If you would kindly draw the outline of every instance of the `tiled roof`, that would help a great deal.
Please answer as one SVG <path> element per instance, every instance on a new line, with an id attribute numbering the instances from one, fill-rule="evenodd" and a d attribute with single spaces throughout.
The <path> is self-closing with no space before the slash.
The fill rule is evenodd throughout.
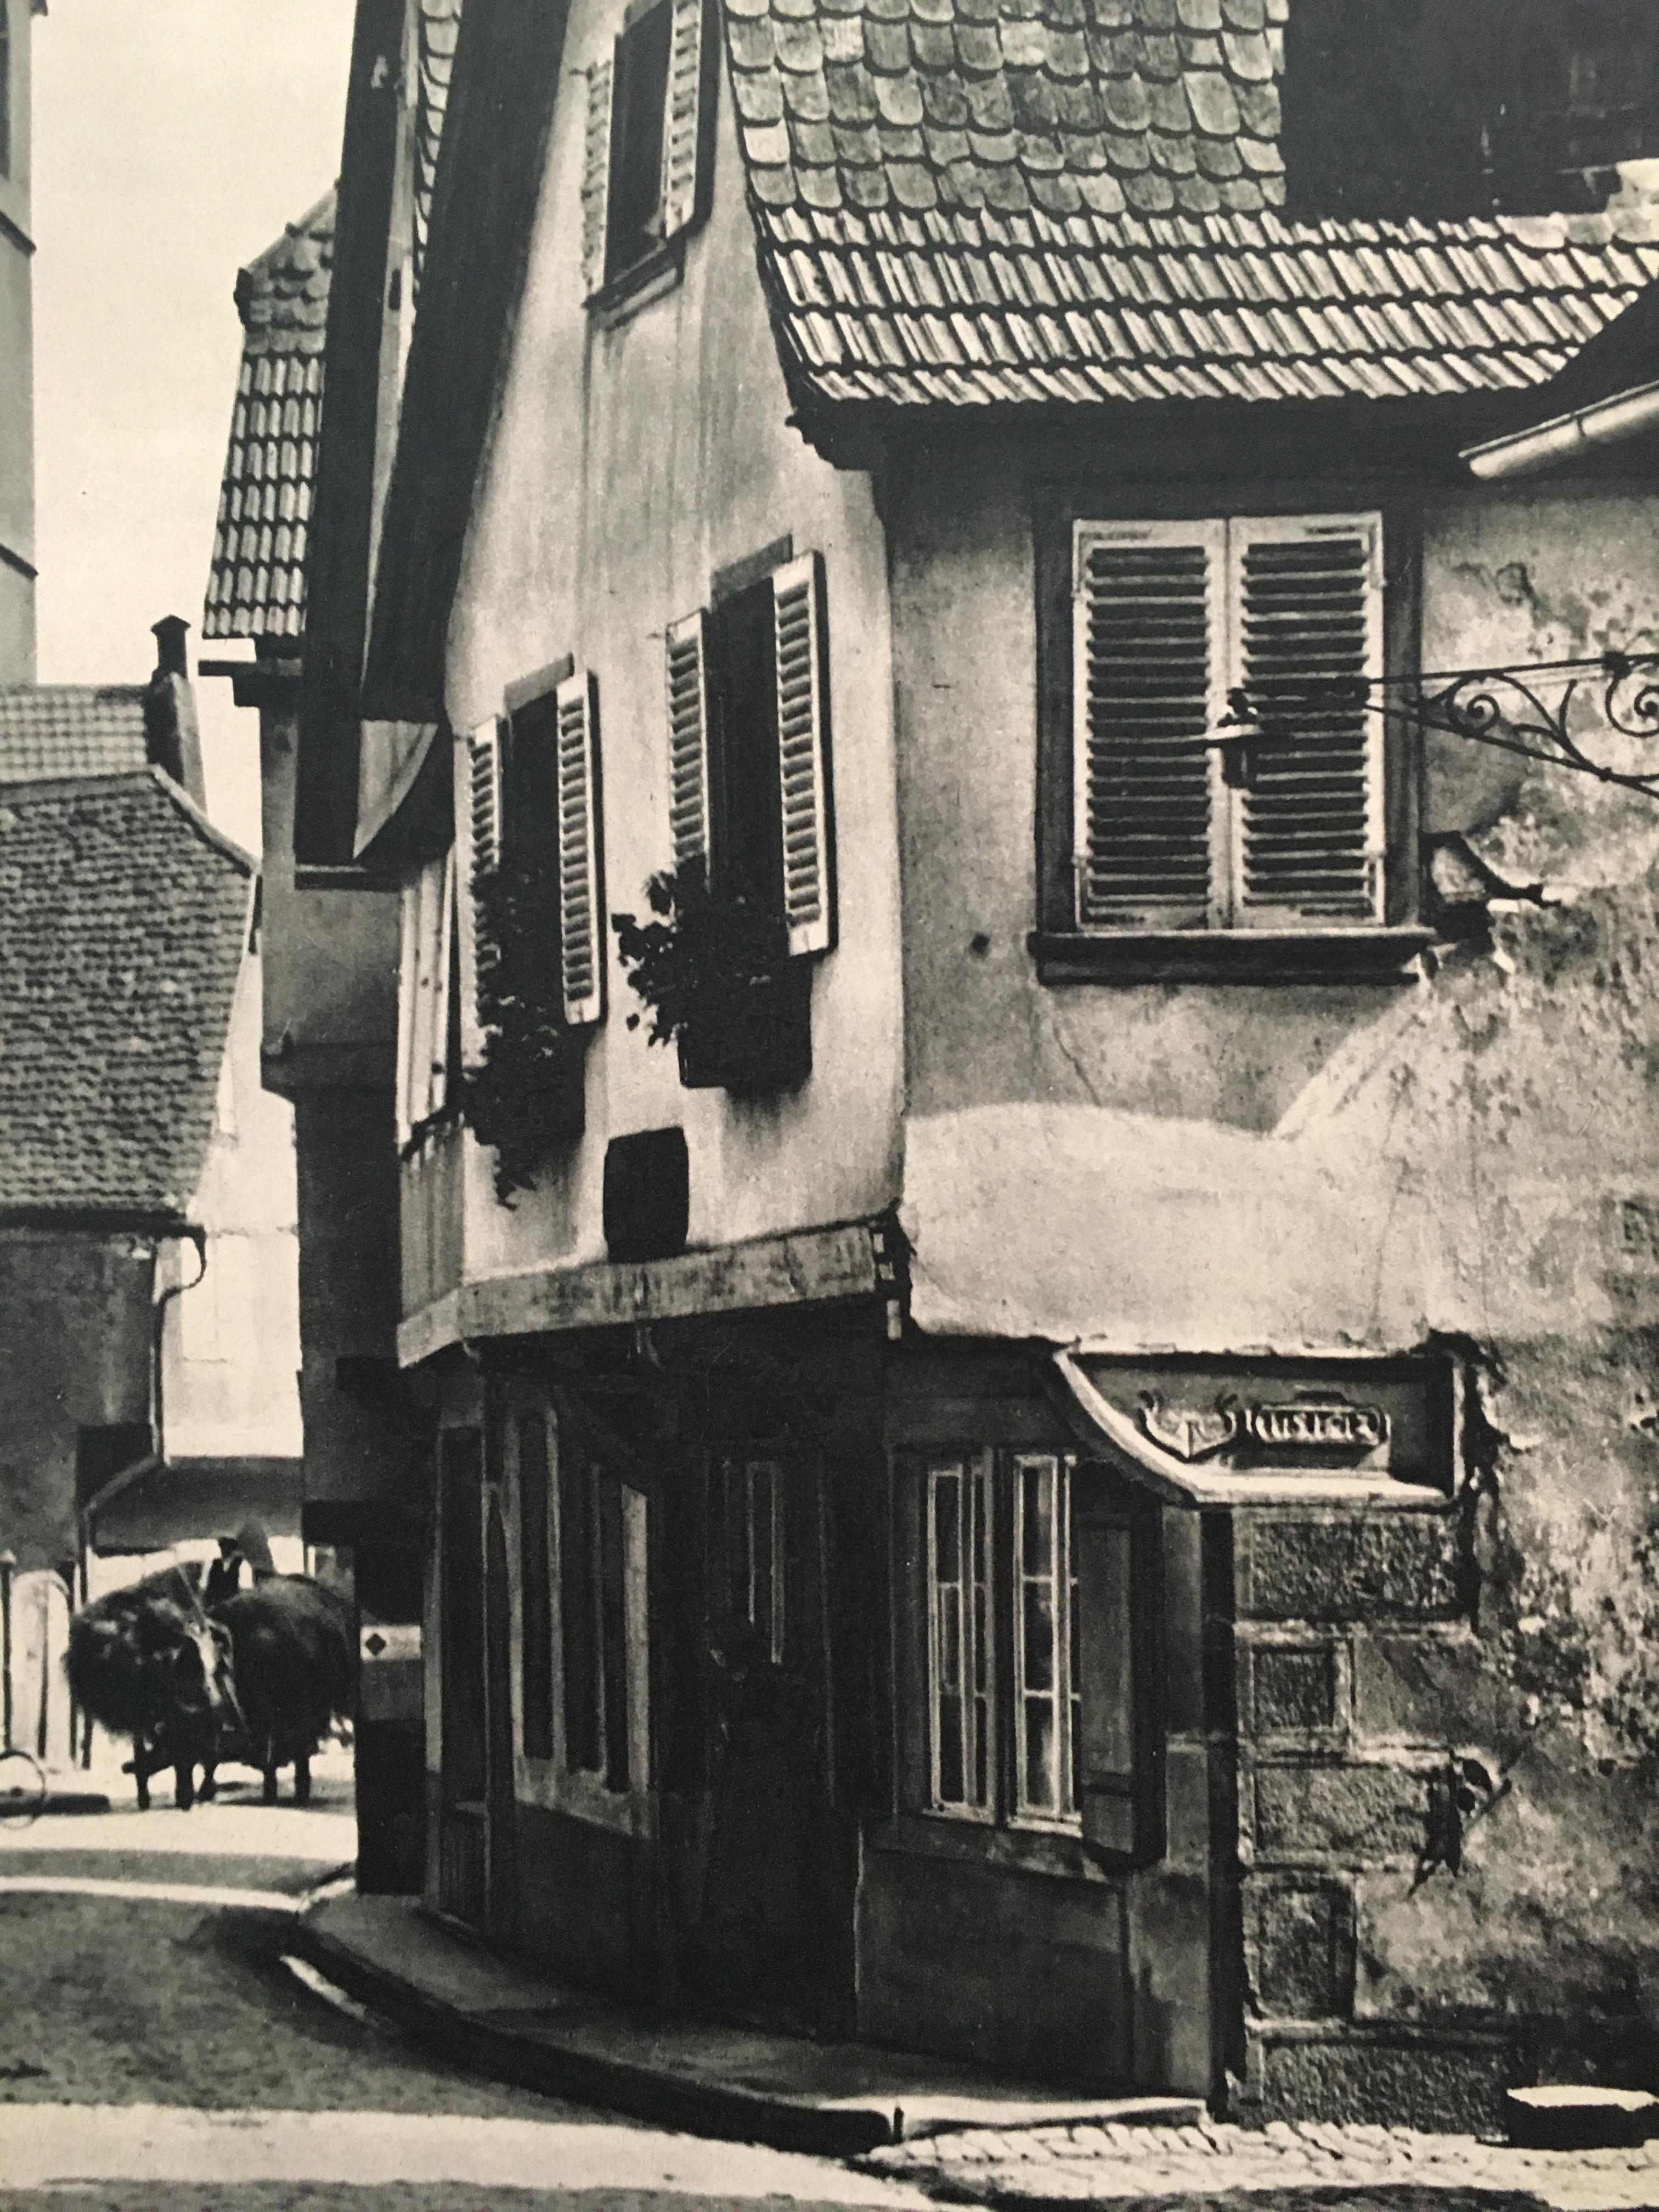
<path id="1" fill-rule="evenodd" d="M 325 338 L 337 203 L 332 191 L 239 275 L 235 297 L 246 331 L 240 374 L 222 490 L 217 530 L 203 628 L 205 637 L 298 637 L 303 629 L 306 556 L 323 394 Z"/>
<path id="2" fill-rule="evenodd" d="M 59 684 L 0 687 L 0 785 L 137 771 L 148 764 L 144 686 Z"/>
<path id="3" fill-rule="evenodd" d="M 1489 218 L 1443 222 L 1286 220 L 1279 94 L 1286 0 L 724 0 L 728 48 L 750 197 L 786 371 L 800 398 L 916 404 L 1204 398 L 1384 398 L 1521 390 L 1546 381 L 1659 276 L 1659 243 L 1618 240 L 1609 218 Z"/>
<path id="4" fill-rule="evenodd" d="M 253 863 L 209 824 L 176 786 L 155 770 L 69 784 L 42 784 L 0 793 L 0 1207 L 183 1209 L 191 1201 L 205 1156 L 234 994 L 247 938 Z"/>
<path id="5" fill-rule="evenodd" d="M 417 286 L 424 260 L 439 149 L 446 116 L 463 0 L 420 0 L 419 79 L 416 118 L 414 237 L 415 279 Z"/>

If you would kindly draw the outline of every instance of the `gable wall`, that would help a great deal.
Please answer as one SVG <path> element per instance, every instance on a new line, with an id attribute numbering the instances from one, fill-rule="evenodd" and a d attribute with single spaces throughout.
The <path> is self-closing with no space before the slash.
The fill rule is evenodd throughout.
<path id="1" fill-rule="evenodd" d="M 206 1273 L 198 1287 L 186 1287 L 169 1304 L 163 1326 L 165 1448 L 170 1456 L 298 1456 L 301 1449 L 298 1374 L 300 1359 L 294 1107 L 259 1085 L 260 957 L 249 954 L 240 975 L 224 1053 L 214 1129 L 188 1216 L 207 1231 Z M 191 1301 L 211 1304 L 216 1323 L 204 1332 L 186 1322 L 185 1307 Z M 183 1249 L 170 1279 L 194 1285 L 198 1263 L 193 1249 Z"/>
<path id="2" fill-rule="evenodd" d="M 711 219 L 689 243 L 684 283 L 609 332 L 596 329 L 580 305 L 580 191 L 587 63 L 609 52 L 621 9 L 584 0 L 573 10 L 529 276 L 451 627 L 447 707 L 453 726 L 465 731 L 501 710 L 503 686 L 571 653 L 599 679 L 606 912 L 643 912 L 646 878 L 668 865 L 663 652 L 664 625 L 708 602 L 711 572 L 792 534 L 796 551 L 821 550 L 827 574 L 841 941 L 814 976 L 813 1074 L 800 1091 L 756 1103 L 680 1088 L 673 1055 L 625 1026 L 638 1003 L 623 981 L 609 934 L 608 1013 L 586 1055 L 586 1137 L 508 1213 L 492 1202 L 488 1157 L 470 1147 L 466 1267 L 470 1276 L 548 1260 L 601 1258 L 600 1171 L 607 1135 L 682 1122 L 690 1147 L 691 1244 L 706 1245 L 877 1211 L 894 1196 L 899 1051 L 895 834 L 883 542 L 866 477 L 833 472 L 785 425 L 789 406 L 763 307 L 724 80 Z"/>

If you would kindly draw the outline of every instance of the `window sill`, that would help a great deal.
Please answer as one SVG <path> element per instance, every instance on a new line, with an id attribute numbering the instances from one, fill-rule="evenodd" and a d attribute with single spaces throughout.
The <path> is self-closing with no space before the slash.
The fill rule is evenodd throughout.
<path id="1" fill-rule="evenodd" d="M 1307 933 L 1268 931 L 1115 932 L 1097 933 L 1033 932 L 1027 947 L 1036 957 L 1039 980 L 1045 984 L 1215 982 L 1275 985 L 1295 983 L 1396 983 L 1416 980 L 1413 963 L 1433 940 L 1433 933 L 1420 927 L 1401 927 Z"/>
<path id="2" fill-rule="evenodd" d="M 878 1852 L 945 1860 L 1043 1878 L 1115 1884 L 1125 1877 L 1105 1869 L 1086 1850 L 1079 1835 L 1056 1830 L 1004 1827 L 947 1815 L 907 1813 L 868 1828 L 865 1838 L 866 1848 Z"/>
<path id="3" fill-rule="evenodd" d="M 677 288 L 683 279 L 684 235 L 682 232 L 609 281 L 585 301 L 587 313 L 598 327 L 606 331 L 620 326 L 654 301 Z"/>
<path id="4" fill-rule="evenodd" d="M 642 1840 L 653 1840 L 658 1830 L 655 1802 L 651 1791 L 612 1791 L 595 1775 L 582 1770 L 565 1769 L 554 1761 L 531 1758 L 520 1752 L 515 1757 L 515 1796 L 520 1806 L 556 1813 L 589 1826 Z"/>

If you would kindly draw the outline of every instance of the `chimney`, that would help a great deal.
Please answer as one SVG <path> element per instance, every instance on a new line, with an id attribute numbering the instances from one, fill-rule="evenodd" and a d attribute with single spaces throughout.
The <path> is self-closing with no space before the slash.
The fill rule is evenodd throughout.
<path id="1" fill-rule="evenodd" d="M 186 635 L 190 624 L 181 617 L 168 615 L 152 626 L 157 649 L 156 666 L 145 692 L 144 708 L 148 758 L 177 782 L 198 805 L 205 807 L 205 788 L 196 706 L 188 673 Z"/>
<path id="2" fill-rule="evenodd" d="M 151 627 L 157 641 L 157 673 L 189 677 L 185 639 L 190 625 L 183 617 L 167 615 Z"/>

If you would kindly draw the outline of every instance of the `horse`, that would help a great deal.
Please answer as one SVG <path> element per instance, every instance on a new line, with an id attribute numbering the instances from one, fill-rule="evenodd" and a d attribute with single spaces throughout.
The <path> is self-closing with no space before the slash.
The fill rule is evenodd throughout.
<path id="1" fill-rule="evenodd" d="M 213 1620 L 228 1636 L 240 1720 L 231 1740 L 222 1748 L 222 1756 L 244 1760 L 262 1771 L 264 1803 L 276 1802 L 278 1769 L 291 1763 L 295 1770 L 294 1802 L 304 1806 L 311 1794 L 310 1759 L 335 1718 L 350 1714 L 355 1698 L 356 1658 L 350 1607 L 334 1590 L 308 1577 L 267 1575 L 214 1607 Z"/>
<path id="2" fill-rule="evenodd" d="M 150 1776 L 171 1765 L 178 1808 L 188 1811 L 196 1801 L 195 1767 L 205 1768 L 203 1794 L 210 1796 L 212 1767 L 225 1727 L 240 1720 L 232 1663 L 232 1638 L 203 1607 L 197 1569 L 178 1564 L 96 1601 L 71 1620 L 65 1668 L 70 1690 L 81 1710 L 112 1733 L 131 1738 L 138 1806 L 149 1809 Z"/>

